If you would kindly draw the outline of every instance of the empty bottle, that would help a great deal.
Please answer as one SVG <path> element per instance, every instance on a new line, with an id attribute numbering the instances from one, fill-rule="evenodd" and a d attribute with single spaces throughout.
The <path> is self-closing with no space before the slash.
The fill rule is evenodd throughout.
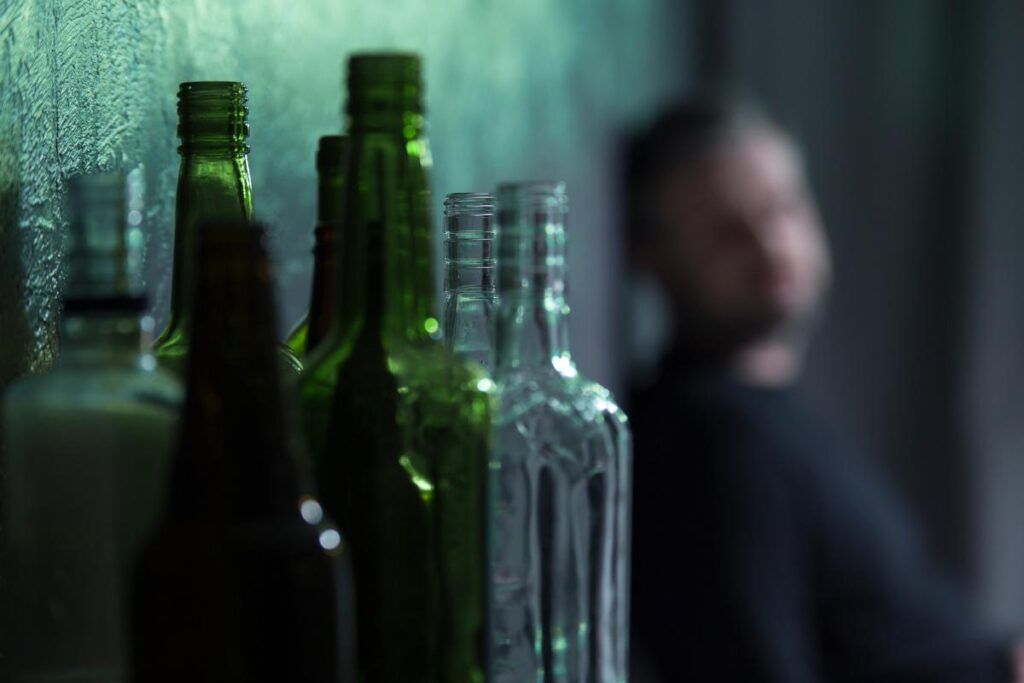
<path id="1" fill-rule="evenodd" d="M 339 331 L 317 349 L 300 384 L 324 506 L 339 522 L 352 545 L 356 586 L 359 676 L 362 683 L 463 683 L 483 680 L 486 638 L 484 525 L 487 463 L 491 425 L 490 383 L 476 366 L 454 358 L 434 337 L 441 327 L 434 313 L 429 198 L 426 172 L 429 156 L 424 134 L 419 58 L 409 55 L 355 55 L 348 63 L 348 109 L 351 146 L 345 213 Z"/>
<path id="2" fill-rule="evenodd" d="M 498 192 L 498 284 L 497 343 L 494 375 L 500 397 L 494 463 L 496 483 L 490 507 L 494 554 L 492 582 L 492 680 L 498 683 L 622 683 L 626 680 L 630 474 L 630 437 L 626 418 L 607 390 L 581 377 L 571 358 L 568 340 L 568 307 L 565 296 L 566 198 L 563 183 L 502 184 Z"/>
<path id="3" fill-rule="evenodd" d="M 349 553 L 337 529 L 326 522 L 320 506 L 300 472 L 282 394 L 268 264 L 260 227 L 243 223 L 205 225 L 199 238 L 198 288 L 193 307 L 192 349 L 189 355 L 181 429 L 165 514 L 139 562 L 135 577 L 132 670 L 134 683 L 204 680 L 232 683 L 255 681 L 294 681 L 333 683 L 343 680 L 345 649 L 351 635 L 344 626 L 346 601 L 352 599 L 345 569 Z"/>
<path id="4" fill-rule="evenodd" d="M 0 574 L 5 598 L 0 606 L 0 680 L 15 682 L 71 680 L 120 681 L 126 674 L 130 572 L 162 506 L 181 392 L 178 379 L 159 370 L 153 357 L 143 351 L 143 337 L 152 331 L 152 320 L 143 316 L 145 301 L 138 284 L 140 228 L 125 224 L 125 175 L 117 172 L 73 178 L 69 184 L 70 237 L 60 357 L 55 370 L 14 383 L 3 400 L 1 471 L 4 548 L 0 551 Z M 137 193 L 139 174 L 133 171 L 130 187 Z"/>

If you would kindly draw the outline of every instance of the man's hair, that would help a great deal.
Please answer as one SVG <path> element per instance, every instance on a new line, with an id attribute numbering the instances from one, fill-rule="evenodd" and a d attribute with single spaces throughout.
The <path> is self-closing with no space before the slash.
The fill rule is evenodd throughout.
<path id="1" fill-rule="evenodd" d="M 758 128 L 781 129 L 767 113 L 752 101 L 718 93 L 704 93 L 683 100 L 664 109 L 650 125 L 628 138 L 624 158 L 624 199 L 626 238 L 631 254 L 657 230 L 657 221 L 651 210 L 652 199 L 667 175 L 683 166 L 702 159 L 720 144 L 739 133 Z"/>

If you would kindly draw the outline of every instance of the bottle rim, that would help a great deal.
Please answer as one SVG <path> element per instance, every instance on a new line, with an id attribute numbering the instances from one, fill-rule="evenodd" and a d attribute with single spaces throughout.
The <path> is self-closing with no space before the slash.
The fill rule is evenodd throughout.
<path id="1" fill-rule="evenodd" d="M 530 180 L 526 181 L 504 182 L 499 184 L 497 192 L 497 201 L 499 211 L 507 208 L 520 207 L 553 209 L 565 213 L 568 209 L 568 198 L 565 182 L 556 180 Z"/>
<path id="2" fill-rule="evenodd" d="M 319 138 L 316 156 L 316 167 L 319 172 L 341 172 L 348 152 L 349 144 L 349 139 L 347 135 L 326 135 Z"/>
<path id="3" fill-rule="evenodd" d="M 459 192 L 448 194 L 444 201 L 444 213 L 446 217 L 462 215 L 483 216 L 494 216 L 496 205 L 496 198 L 494 194 L 483 192 Z"/>

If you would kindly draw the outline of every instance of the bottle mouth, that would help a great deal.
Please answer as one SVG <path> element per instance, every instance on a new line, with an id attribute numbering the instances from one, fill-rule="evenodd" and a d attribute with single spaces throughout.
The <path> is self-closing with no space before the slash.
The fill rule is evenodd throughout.
<path id="1" fill-rule="evenodd" d="M 491 255 L 492 243 L 496 237 L 495 216 L 495 198 L 493 194 L 485 193 L 466 192 L 448 194 L 444 202 L 444 224 L 446 247 L 446 264 L 493 266 L 494 261 Z M 481 263 L 473 264 L 478 258 Z"/>
<path id="2" fill-rule="evenodd" d="M 568 200 L 565 181 L 520 181 L 518 182 L 506 182 L 499 184 L 497 192 L 497 202 L 500 210 L 509 209 L 524 209 L 533 210 L 542 209 L 556 211 L 565 214 L 568 210 Z"/>
<path id="3" fill-rule="evenodd" d="M 316 157 L 316 168 L 319 173 L 340 173 L 343 169 L 348 155 L 349 143 L 348 135 L 329 135 L 320 137 Z"/>
<path id="4" fill-rule="evenodd" d="M 247 99 L 247 88 L 243 83 L 227 81 L 194 81 L 180 83 L 178 94 L 178 135 L 186 147 L 221 146 L 242 146 L 249 133 Z"/>
<path id="5" fill-rule="evenodd" d="M 348 61 L 349 82 L 382 84 L 386 83 L 419 86 L 422 67 L 422 61 L 419 55 L 413 53 L 393 52 L 369 52 L 353 54 Z"/>
<path id="6" fill-rule="evenodd" d="M 447 196 L 444 202 L 444 217 L 450 217 L 462 215 L 477 216 L 491 216 L 495 215 L 496 203 L 495 195 L 490 193 L 465 192 L 461 193 L 452 193 Z"/>
<path id="7" fill-rule="evenodd" d="M 356 54 L 349 58 L 347 74 L 347 113 L 355 119 L 374 116 L 401 113 L 423 114 L 421 74 L 422 64 L 419 55 L 404 53 L 385 53 Z M 422 126 L 422 122 L 405 121 L 404 125 Z"/>

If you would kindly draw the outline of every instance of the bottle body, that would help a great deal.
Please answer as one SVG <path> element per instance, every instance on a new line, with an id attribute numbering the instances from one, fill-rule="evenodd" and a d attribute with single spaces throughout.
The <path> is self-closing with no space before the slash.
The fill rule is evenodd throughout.
<path id="1" fill-rule="evenodd" d="M 152 359 L 131 350 L 104 350 L 105 365 L 59 365 L 53 372 L 14 384 L 5 399 L 3 424 L 5 472 L 4 510 L 6 546 L 4 563 L 10 598 L 3 618 L 10 625 L 5 641 L 12 681 L 61 680 L 73 672 L 103 680 L 120 680 L 125 673 L 130 575 L 143 542 L 154 526 L 162 503 L 180 398 L 179 382 L 153 368 Z"/>
<path id="2" fill-rule="evenodd" d="M 73 178 L 70 183 L 69 270 L 61 330 L 62 354 L 53 371 L 13 383 L 2 404 L 0 484 L 4 546 L 1 552 L 4 599 L 1 608 L 4 681 L 121 680 L 125 674 L 128 635 L 127 620 L 130 571 L 162 505 L 181 396 L 179 381 L 157 368 L 154 358 L 141 351 L 143 329 L 153 321 L 139 316 L 145 304 L 135 288 L 138 243 L 125 223 L 125 176 L 118 173 Z"/>
<path id="3" fill-rule="evenodd" d="M 352 545 L 356 589 L 359 677 L 366 683 L 427 683 L 483 681 L 485 673 L 485 498 L 492 398 L 486 378 L 476 366 L 451 356 L 434 337 L 441 327 L 431 311 L 430 229 L 426 167 L 429 163 L 419 103 L 419 61 L 412 56 L 357 56 L 349 62 L 350 170 L 346 203 L 341 324 L 311 362 L 300 386 L 309 426 L 327 433 L 312 434 L 313 456 L 325 510 L 337 519 Z"/>
<path id="4" fill-rule="evenodd" d="M 491 637 L 493 650 L 491 674 L 496 683 L 537 680 L 571 683 L 624 683 L 627 663 L 630 472 L 631 443 L 627 420 L 606 389 L 580 376 L 569 354 L 564 286 L 564 190 L 546 186 L 508 186 L 499 196 L 499 296 L 495 377 L 500 402 L 492 467 L 494 480 L 490 522 L 493 528 Z"/>
<path id="5" fill-rule="evenodd" d="M 204 227 L 195 313 L 194 353 L 190 354 L 186 400 L 167 508 L 159 527 L 147 545 L 135 573 L 133 679 L 138 682 L 187 680 L 201 671 L 204 679 L 223 681 L 296 680 L 336 683 L 344 678 L 346 650 L 343 613 L 350 595 L 347 549 L 338 531 L 325 520 L 318 502 L 307 493 L 293 455 L 279 378 L 268 268 L 260 228 L 245 224 Z"/>
<path id="6" fill-rule="evenodd" d="M 136 639 L 132 659 L 133 681 L 187 681 L 202 672 L 202 680 L 242 682 L 256 680 L 297 680 L 330 683 L 355 680 L 342 675 L 352 653 L 342 651 L 341 640 L 352 635 L 340 632 L 339 613 L 346 608 L 346 591 L 351 591 L 351 578 L 339 561 L 328 556 L 320 538 L 324 532 L 300 518 L 297 509 L 295 516 L 236 517 L 226 516 L 196 520 L 167 520 L 152 537 L 136 571 L 133 609 Z"/>
<path id="7" fill-rule="evenodd" d="M 503 376 L 499 382 L 500 403 L 496 440 L 497 475 L 494 490 L 495 561 L 493 567 L 493 680 L 497 683 L 531 680 L 598 683 L 625 682 L 628 627 L 629 497 L 629 434 L 624 417 L 603 388 L 573 377 L 552 373 L 519 373 Z"/>

